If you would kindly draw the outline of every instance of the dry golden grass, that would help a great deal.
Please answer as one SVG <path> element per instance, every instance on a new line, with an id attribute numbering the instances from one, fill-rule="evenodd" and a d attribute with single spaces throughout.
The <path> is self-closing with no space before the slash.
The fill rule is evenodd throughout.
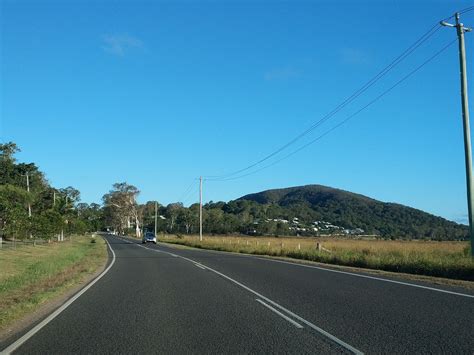
<path id="1" fill-rule="evenodd" d="M 455 242 L 380 240 L 321 238 L 308 238 L 286 237 L 282 238 L 270 237 L 224 236 L 204 236 L 204 240 L 200 242 L 198 236 L 163 236 L 161 241 L 208 249 L 265 255 L 282 256 L 334 264 L 425 275 L 470 280 L 474 280 L 474 261 L 469 254 L 469 242 Z M 319 251 L 317 247 L 318 242 L 322 247 Z"/>

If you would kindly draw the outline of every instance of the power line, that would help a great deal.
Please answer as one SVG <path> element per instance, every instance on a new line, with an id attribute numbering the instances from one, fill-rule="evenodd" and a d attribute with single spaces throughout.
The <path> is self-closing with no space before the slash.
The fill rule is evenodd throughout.
<path id="1" fill-rule="evenodd" d="M 472 7 L 469 7 L 459 11 L 459 14 L 463 14 L 474 10 L 474 6 L 470 6 Z M 454 16 L 454 15 L 448 18 L 449 19 L 454 17 Z"/>
<path id="2" fill-rule="evenodd" d="M 213 181 L 227 181 L 239 179 L 247 176 L 252 175 L 260 171 L 268 168 L 275 165 L 280 162 L 292 156 L 302 150 L 313 144 L 343 125 L 379 100 L 390 92 L 395 88 L 413 75 L 426 65 L 437 57 L 458 40 L 456 39 L 447 44 L 417 67 L 375 98 L 368 103 L 357 111 L 349 116 L 345 119 L 322 134 L 289 154 L 277 160 L 270 164 L 246 174 L 240 175 L 236 177 L 232 177 L 220 179 L 207 179 Z"/>
<path id="3" fill-rule="evenodd" d="M 195 184 L 193 189 L 191 189 L 186 198 L 182 200 L 183 204 L 185 204 L 191 201 L 197 197 L 193 196 L 198 190 L 198 186 L 194 181 L 194 185 Z"/>
<path id="4" fill-rule="evenodd" d="M 194 184 L 194 178 L 193 180 L 189 185 L 181 196 L 178 200 L 179 201 L 183 200 L 187 195 L 189 191 L 192 187 Z"/>
<path id="5" fill-rule="evenodd" d="M 256 162 L 242 169 L 240 169 L 230 173 L 216 176 L 207 176 L 207 180 L 218 179 L 224 179 L 248 170 L 271 158 L 295 143 L 309 133 L 331 118 L 348 105 L 374 85 L 388 73 L 436 33 L 440 29 L 439 22 L 434 25 L 398 56 L 388 65 L 372 78 L 365 84 L 327 114 L 304 131 L 288 142 L 273 152 Z"/>

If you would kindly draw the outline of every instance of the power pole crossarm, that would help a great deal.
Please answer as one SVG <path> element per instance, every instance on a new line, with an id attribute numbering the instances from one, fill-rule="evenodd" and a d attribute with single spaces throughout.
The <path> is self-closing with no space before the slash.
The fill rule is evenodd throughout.
<path id="1" fill-rule="evenodd" d="M 450 24 L 443 21 L 442 20 L 441 25 L 449 27 L 455 27 L 457 31 L 459 47 L 460 70 L 461 88 L 461 95 L 462 111 L 464 140 L 465 158 L 466 176 L 467 192 L 468 212 L 469 226 L 471 245 L 471 256 L 474 257 L 474 217 L 473 212 L 474 202 L 473 195 L 474 189 L 472 177 L 472 167 L 470 125 L 469 118 L 468 95 L 467 80 L 466 59 L 464 35 L 465 32 L 471 32 L 470 28 L 464 26 L 460 21 L 460 13 L 455 13 L 456 24 Z"/>

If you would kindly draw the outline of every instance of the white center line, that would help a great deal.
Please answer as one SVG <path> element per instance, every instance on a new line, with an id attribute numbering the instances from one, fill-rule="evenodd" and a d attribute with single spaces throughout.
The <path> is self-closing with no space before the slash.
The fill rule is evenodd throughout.
<path id="1" fill-rule="evenodd" d="M 300 329 L 304 328 L 303 327 L 303 326 L 298 323 L 285 315 L 273 307 L 267 304 L 261 300 L 260 299 L 256 299 L 256 301 L 260 303 L 280 316 L 292 324 L 296 327 Z"/>
<path id="2" fill-rule="evenodd" d="M 302 263 L 273 259 L 273 258 L 257 256 L 243 253 L 238 253 L 221 251 L 211 250 L 199 250 L 211 253 L 224 254 L 245 258 L 245 257 L 259 260 L 268 262 L 285 264 L 293 266 L 321 270 L 319 271 L 323 271 L 341 274 L 378 281 L 391 283 L 406 286 L 438 292 L 459 296 L 470 298 L 474 298 L 474 295 L 458 292 L 427 286 L 425 286 L 408 282 L 399 281 L 390 279 L 351 272 L 333 269 L 319 266 L 311 265 L 307 265 Z"/>
<path id="3" fill-rule="evenodd" d="M 196 263 L 195 262 L 195 266 L 204 270 L 207 269 L 205 267 L 200 264 Z"/>

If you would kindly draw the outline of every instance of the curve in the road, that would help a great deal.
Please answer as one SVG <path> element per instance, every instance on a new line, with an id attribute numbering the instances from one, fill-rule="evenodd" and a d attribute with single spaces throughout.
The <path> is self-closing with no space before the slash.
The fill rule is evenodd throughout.
<path id="1" fill-rule="evenodd" d="M 263 299 L 272 305 L 277 308 L 305 324 L 314 330 L 328 338 L 333 341 L 340 346 L 351 352 L 351 353 L 360 355 L 364 353 L 333 335 L 284 307 L 247 286 L 224 274 L 214 269 L 207 266 L 203 265 L 196 261 L 189 258 L 183 256 L 177 255 L 177 257 L 188 261 L 200 267 L 208 270 L 228 280 L 249 292 L 250 292 Z M 172 255 L 172 253 L 156 249 L 151 249 L 141 245 L 124 240 L 126 242 L 151 251 Z"/>

